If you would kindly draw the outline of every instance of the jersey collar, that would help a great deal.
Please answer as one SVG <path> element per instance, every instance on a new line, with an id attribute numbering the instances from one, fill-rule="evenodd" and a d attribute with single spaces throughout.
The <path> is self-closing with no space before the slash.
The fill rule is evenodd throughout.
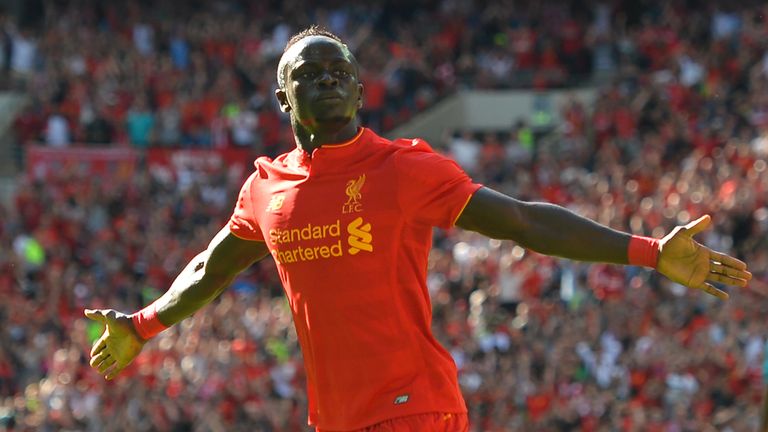
<path id="1" fill-rule="evenodd" d="M 305 167 L 309 167 L 318 157 L 323 158 L 329 157 L 334 158 L 343 156 L 356 151 L 361 138 L 366 133 L 367 128 L 363 127 L 359 127 L 357 134 L 349 140 L 341 143 L 331 144 L 325 144 L 313 150 L 311 155 L 298 147 L 294 148 L 291 152 L 292 159 L 300 166 Z"/>
<path id="2" fill-rule="evenodd" d="M 334 144 L 326 144 L 318 147 L 324 149 L 335 149 L 350 146 L 356 143 L 363 134 L 365 129 L 364 127 L 360 127 L 357 133 L 354 137 L 347 141 L 342 143 Z"/>

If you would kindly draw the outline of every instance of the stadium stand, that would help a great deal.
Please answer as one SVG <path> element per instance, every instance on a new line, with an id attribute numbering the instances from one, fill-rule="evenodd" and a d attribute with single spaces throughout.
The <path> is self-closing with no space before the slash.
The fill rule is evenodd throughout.
<path id="1" fill-rule="evenodd" d="M 566 121 L 549 131 L 521 121 L 497 132 L 447 131 L 445 142 L 433 143 L 457 159 L 475 179 L 520 198 L 556 202 L 600 222 L 632 232 L 657 235 L 706 212 L 714 215 L 714 227 L 699 240 L 750 263 L 755 279 L 726 303 L 682 288 L 641 269 L 574 263 L 531 254 L 516 246 L 458 230 L 436 233 L 428 280 L 434 306 L 434 331 L 458 364 L 473 431 L 754 431 L 765 386 L 768 272 L 768 6 L 759 2 L 631 2 L 544 2 L 378 1 L 305 7 L 302 2 L 78 1 L 47 2 L 40 26 L 18 29 L 7 16 L 0 22 L 12 48 L 4 59 L 11 86 L 25 91 L 33 102 L 14 122 L 20 147 L 40 141 L 53 150 L 79 143 L 110 150 L 133 148 L 147 155 L 154 149 L 215 147 L 272 155 L 292 146 L 271 99 L 276 58 L 291 32 L 316 21 L 349 38 L 364 68 L 368 107 L 365 120 L 385 131 L 459 88 L 548 88 L 597 83 L 600 97 L 589 107 L 576 98 L 558 108 Z M 119 380 L 106 382 L 87 367 L 88 349 L 101 329 L 82 318 L 82 308 L 108 306 L 132 312 L 158 295 L 228 217 L 244 172 L 220 164 L 154 169 L 143 158 L 129 163 L 109 181 L 93 181 L 94 175 L 76 163 L 21 176 L 12 204 L 0 211 L 0 431 L 307 431 L 302 363 L 289 312 L 271 260 L 260 262 L 237 279 L 220 300 L 157 338 Z"/>

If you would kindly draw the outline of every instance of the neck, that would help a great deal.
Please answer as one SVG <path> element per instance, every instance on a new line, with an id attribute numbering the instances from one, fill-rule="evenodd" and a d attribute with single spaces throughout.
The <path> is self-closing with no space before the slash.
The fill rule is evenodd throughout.
<path id="1" fill-rule="evenodd" d="M 351 140 L 358 132 L 358 123 L 355 118 L 340 128 L 324 129 L 320 128 L 311 130 L 295 122 L 292 117 L 291 121 L 293 128 L 295 140 L 298 147 L 310 155 L 312 154 L 313 150 L 323 145 L 342 143 Z"/>

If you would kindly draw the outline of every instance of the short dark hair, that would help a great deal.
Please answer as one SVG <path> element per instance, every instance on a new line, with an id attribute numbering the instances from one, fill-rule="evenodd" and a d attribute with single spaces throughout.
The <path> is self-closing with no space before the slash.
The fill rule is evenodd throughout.
<path id="1" fill-rule="evenodd" d="M 283 51 L 283 54 L 290 49 L 291 45 L 292 46 L 304 38 L 314 36 L 324 36 L 332 39 L 338 42 L 343 45 L 344 43 L 341 38 L 326 28 L 319 25 L 314 24 L 307 28 L 306 28 L 295 34 L 289 39 Z"/>
<path id="2" fill-rule="evenodd" d="M 286 65 L 282 61 L 282 57 L 290 48 L 301 40 L 307 37 L 318 36 L 326 37 L 331 39 L 346 47 L 346 46 L 340 37 L 324 27 L 315 24 L 300 31 L 292 36 L 288 41 L 284 49 L 278 66 L 277 77 L 278 85 L 280 88 L 284 87 L 285 83 L 284 69 Z"/>

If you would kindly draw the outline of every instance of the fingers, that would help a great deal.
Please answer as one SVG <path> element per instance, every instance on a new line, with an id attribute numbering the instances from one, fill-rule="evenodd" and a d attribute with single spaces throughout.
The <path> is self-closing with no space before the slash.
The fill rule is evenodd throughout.
<path id="1" fill-rule="evenodd" d="M 735 258 L 729 256 L 725 254 L 713 251 L 710 251 L 710 260 L 738 270 L 747 270 L 747 264 Z M 751 278 L 751 273 L 745 272 L 749 274 L 749 278 Z"/>
<path id="2" fill-rule="evenodd" d="M 107 352 L 107 350 L 104 350 L 92 357 L 89 363 L 92 368 L 96 370 L 99 374 L 103 375 L 105 379 L 110 380 L 114 379 L 124 368 L 124 366 L 120 367 L 118 364 L 117 359 Z"/>
<path id="3" fill-rule="evenodd" d="M 712 282 L 725 284 L 733 286 L 744 287 L 747 285 L 747 281 L 743 279 L 733 278 L 722 274 L 714 273 L 710 273 L 706 279 L 708 282 Z"/>
<path id="4" fill-rule="evenodd" d="M 110 367 L 116 363 L 116 360 L 110 353 L 107 349 L 103 349 L 92 356 L 89 362 L 90 366 L 101 374 L 104 374 Z"/>
<path id="5" fill-rule="evenodd" d="M 706 281 L 726 284 L 734 286 L 745 287 L 750 279 L 752 278 L 752 274 L 747 269 L 747 264 L 737 259 L 721 253 L 710 250 L 710 272 Z"/>
<path id="6" fill-rule="evenodd" d="M 115 366 L 110 369 L 112 370 L 107 371 L 106 376 L 105 374 L 105 379 L 110 380 L 114 379 L 124 368 L 124 366 L 122 367 L 118 367 L 117 365 L 113 365 Z"/>
<path id="7" fill-rule="evenodd" d="M 96 355 L 106 348 L 106 337 L 102 335 L 97 341 L 92 348 L 90 355 L 92 357 Z"/>
<path id="8" fill-rule="evenodd" d="M 90 366 L 94 368 L 98 368 L 99 364 L 105 360 L 111 356 L 107 350 L 102 350 L 97 354 L 92 356 L 89 362 Z"/>
<path id="9" fill-rule="evenodd" d="M 696 288 L 705 292 L 722 300 L 727 300 L 729 297 L 728 293 L 716 288 L 712 285 L 708 283 L 704 283 L 704 284 Z"/>
<path id="10" fill-rule="evenodd" d="M 117 359 L 110 354 L 105 350 L 90 359 L 90 366 L 96 370 L 99 374 L 104 375 L 105 379 L 110 380 L 116 377 L 121 372 L 124 367 L 118 367 Z"/>
<path id="11" fill-rule="evenodd" d="M 708 215 L 704 215 L 696 220 L 685 225 L 686 232 L 691 236 L 693 236 L 707 229 L 711 222 L 711 217 Z"/>
<path id="12" fill-rule="evenodd" d="M 98 366 L 97 370 L 98 370 L 100 374 L 105 374 L 105 372 L 114 365 L 115 365 L 116 361 L 113 357 L 108 357 Z"/>
<path id="13" fill-rule="evenodd" d="M 119 370 L 114 371 L 119 368 L 116 367 L 117 359 L 110 354 L 107 350 L 103 350 L 97 354 L 92 357 L 89 363 L 92 368 L 98 371 L 98 373 L 105 376 L 106 379 L 111 373 L 113 378 Z"/>
<path id="14" fill-rule="evenodd" d="M 741 270 L 729 267 L 722 264 L 714 263 L 710 263 L 710 274 L 721 275 L 729 279 L 732 279 L 736 281 L 735 283 L 725 282 L 723 283 L 728 283 L 732 285 L 746 286 L 747 281 L 751 279 L 752 275 L 751 273 L 745 270 Z"/>

